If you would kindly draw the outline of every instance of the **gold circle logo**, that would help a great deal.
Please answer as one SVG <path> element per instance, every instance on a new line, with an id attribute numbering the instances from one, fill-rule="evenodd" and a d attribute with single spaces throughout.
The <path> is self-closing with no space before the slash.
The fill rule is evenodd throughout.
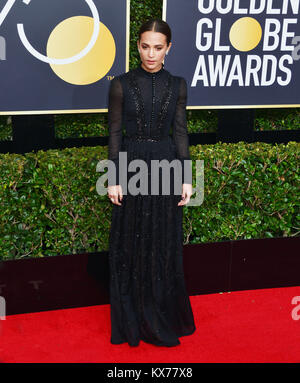
<path id="1" fill-rule="evenodd" d="M 116 51 L 116 47 L 114 39 L 110 31 L 104 24 L 100 22 L 100 32 L 96 42 L 90 51 L 81 59 L 74 62 L 62 65 L 49 63 L 55 74 L 66 82 L 76 85 L 87 85 L 96 82 L 105 76 L 112 66 L 115 59 Z M 62 59 L 73 56 L 86 47 L 90 40 L 93 33 L 94 21 L 92 17 L 84 16 L 76 16 L 64 20 L 54 28 L 49 37 L 47 44 L 47 56 L 58 59 Z M 77 34 L 80 30 L 80 35 Z"/>
<path id="2" fill-rule="evenodd" d="M 238 50 L 244 52 L 249 51 L 255 48 L 259 43 L 261 39 L 262 35 L 262 29 L 258 21 L 251 17 L 243 17 L 234 22 L 234 23 L 231 27 L 229 34 L 229 39 L 233 47 Z"/>

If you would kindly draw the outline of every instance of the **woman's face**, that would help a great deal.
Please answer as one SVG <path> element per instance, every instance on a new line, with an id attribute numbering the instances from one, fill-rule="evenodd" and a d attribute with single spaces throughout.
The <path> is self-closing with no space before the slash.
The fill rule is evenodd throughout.
<path id="1" fill-rule="evenodd" d="M 166 52 L 170 50 L 172 44 L 171 41 L 167 47 L 167 39 L 165 35 L 159 32 L 148 31 L 141 34 L 140 40 L 137 43 L 142 63 L 142 67 L 146 70 L 150 72 L 155 72 L 161 69 L 163 60 L 164 60 Z"/>

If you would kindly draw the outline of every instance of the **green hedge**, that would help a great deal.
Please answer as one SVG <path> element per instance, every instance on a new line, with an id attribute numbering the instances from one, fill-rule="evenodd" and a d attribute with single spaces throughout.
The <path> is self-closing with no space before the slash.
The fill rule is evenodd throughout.
<path id="1" fill-rule="evenodd" d="M 58 138 L 74 138 L 87 137 L 108 136 L 108 130 L 107 113 L 97 113 L 93 114 L 65 114 L 55 115 L 55 136 Z M 300 108 L 294 109 L 257 109 L 255 112 L 254 130 L 258 131 L 277 130 L 300 130 Z M 187 121 L 189 133 L 207 133 L 216 132 L 218 119 L 216 110 L 187 110 Z M 12 140 L 12 131 L 11 118 L 6 116 L 0 116 L 0 141 L 7 140 Z"/>
<path id="2" fill-rule="evenodd" d="M 96 191 L 96 182 L 100 174 L 96 172 L 96 165 L 99 160 L 107 158 L 107 147 L 88 147 L 32 152 L 24 155 L 14 154 L 0 154 L 0 251 L 1 259 L 17 259 L 25 257 L 38 257 L 101 251 L 108 250 L 108 238 L 112 204 L 106 196 L 100 196 Z M 191 207 L 184 207 L 184 233 L 185 243 L 212 242 L 241 239 L 290 236 L 299 235 L 300 228 L 299 211 L 299 163 L 300 143 L 291 142 L 287 145 L 273 145 L 262 143 L 249 144 L 243 142 L 236 144 L 197 145 L 190 148 L 193 160 L 204 160 L 204 201 L 201 206 Z"/>

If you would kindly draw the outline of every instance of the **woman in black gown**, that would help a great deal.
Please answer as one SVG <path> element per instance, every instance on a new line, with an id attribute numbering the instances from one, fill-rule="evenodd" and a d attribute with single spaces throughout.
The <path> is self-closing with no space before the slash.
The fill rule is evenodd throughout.
<path id="1" fill-rule="evenodd" d="M 177 164 L 190 159 L 186 120 L 186 109 L 187 87 L 185 78 L 171 75 L 163 66 L 163 61 L 171 46 L 171 32 L 167 23 L 158 19 L 152 19 L 142 25 L 137 43 L 142 63 L 136 68 L 115 77 L 111 82 L 109 93 L 108 117 L 109 125 L 109 157 L 116 165 L 116 180 L 109 180 L 108 196 L 113 203 L 112 217 L 109 238 L 110 290 L 111 318 L 111 344 L 118 344 L 127 342 L 132 346 L 139 345 L 140 340 L 160 346 L 174 346 L 180 344 L 178 337 L 191 334 L 195 331 L 194 318 L 184 280 L 182 251 L 183 247 L 182 210 L 184 205 L 189 202 L 192 191 L 191 172 L 187 173 L 182 170 L 181 174 L 184 178 L 180 184 L 181 190 L 175 194 L 173 170 L 170 166 L 170 192 L 166 194 L 162 192 L 161 181 L 163 180 L 161 170 L 158 177 L 159 193 L 151 193 L 150 181 L 151 177 L 151 160 L 177 160 Z M 129 184 L 130 178 L 139 172 L 127 171 L 130 161 L 136 159 L 143 160 L 148 166 L 148 192 L 131 193 Z M 123 193 L 125 189 L 124 172 L 119 174 L 119 169 L 126 164 L 127 192 Z M 127 156 L 125 163 L 119 163 L 119 152 L 125 152 Z M 137 186 L 141 185 L 138 180 Z"/>

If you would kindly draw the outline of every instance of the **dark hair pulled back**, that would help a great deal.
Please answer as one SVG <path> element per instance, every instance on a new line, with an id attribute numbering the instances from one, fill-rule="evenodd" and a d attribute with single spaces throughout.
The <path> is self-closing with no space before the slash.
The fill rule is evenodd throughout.
<path id="1" fill-rule="evenodd" d="M 142 33 L 149 31 L 159 32 L 165 35 L 166 36 L 167 44 L 168 47 L 171 40 L 171 30 L 168 24 L 164 21 L 160 19 L 155 19 L 153 18 L 143 23 L 139 30 L 139 41 L 141 38 Z"/>

